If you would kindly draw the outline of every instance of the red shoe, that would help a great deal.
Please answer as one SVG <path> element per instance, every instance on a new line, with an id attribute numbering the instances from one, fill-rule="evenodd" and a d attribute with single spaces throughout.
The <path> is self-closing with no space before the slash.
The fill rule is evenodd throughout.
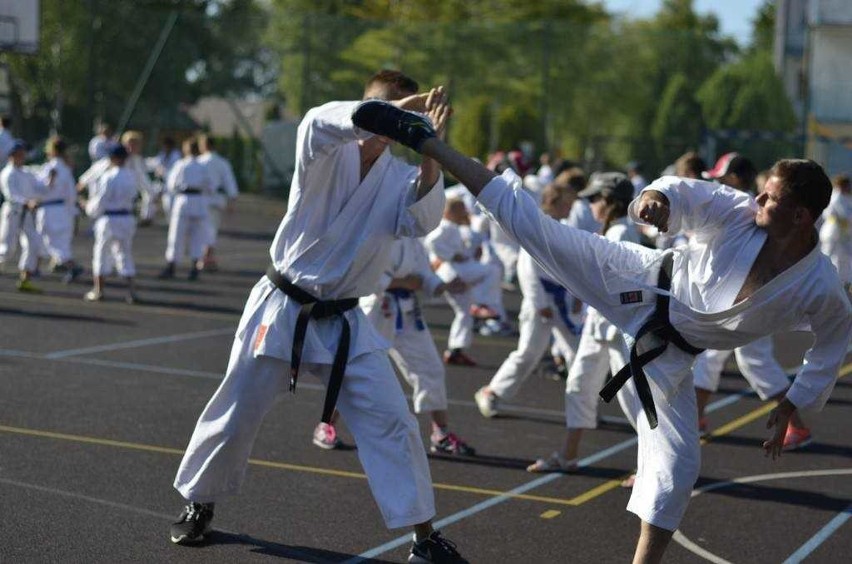
<path id="1" fill-rule="evenodd" d="M 812 436 L 808 428 L 797 428 L 789 424 L 788 424 L 782 448 L 783 451 L 792 451 L 806 446 L 812 442 Z"/>
<path id="2" fill-rule="evenodd" d="M 477 366 L 477 363 L 460 349 L 456 349 L 451 351 L 449 350 L 445 351 L 443 355 L 443 362 L 446 364 L 465 366 Z"/>
<path id="3" fill-rule="evenodd" d="M 486 306 L 482 305 L 471 305 L 469 312 L 476 319 L 486 320 L 491 319 L 498 319 L 499 315 L 492 309 Z"/>
<path id="4" fill-rule="evenodd" d="M 699 434 L 703 437 L 709 434 L 708 429 L 709 431 L 709 425 L 706 417 L 699 418 L 698 426 Z"/>

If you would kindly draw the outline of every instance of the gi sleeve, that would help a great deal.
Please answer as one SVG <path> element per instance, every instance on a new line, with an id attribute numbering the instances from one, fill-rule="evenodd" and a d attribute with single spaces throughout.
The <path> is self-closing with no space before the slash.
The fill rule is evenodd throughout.
<path id="1" fill-rule="evenodd" d="M 436 229 L 440 223 L 446 200 L 444 192 L 444 183 L 442 172 L 435 183 L 430 189 L 427 194 L 418 200 L 417 195 L 418 178 L 416 175 L 410 180 L 400 201 L 395 232 L 396 237 L 422 237 Z"/>
<path id="2" fill-rule="evenodd" d="M 459 248 L 461 238 L 455 226 L 445 226 L 435 230 L 426 237 L 426 245 L 430 253 L 442 261 L 450 263 L 455 255 L 464 251 Z"/>
<path id="3" fill-rule="evenodd" d="M 815 337 L 814 345 L 806 353 L 803 365 L 786 395 L 787 399 L 800 409 L 822 409 L 827 401 L 834 387 L 842 364 L 846 356 L 852 334 L 852 306 L 839 284 L 836 289 L 813 314 L 809 316 L 811 328 Z"/>
<path id="4" fill-rule="evenodd" d="M 178 185 L 182 178 L 184 163 L 180 161 L 170 168 L 166 181 L 166 190 L 171 193 L 176 193 L 178 190 Z"/>
<path id="5" fill-rule="evenodd" d="M 439 286 L 443 284 L 443 280 L 432 271 L 425 248 L 419 241 L 417 243 L 418 247 L 416 251 L 415 263 L 416 263 L 415 273 L 421 276 L 423 286 L 422 291 L 428 296 L 434 296 Z"/>
<path id="6" fill-rule="evenodd" d="M 372 134 L 354 126 L 351 119 L 351 113 L 360 102 L 356 101 L 349 102 L 331 102 L 312 109 L 307 113 L 297 129 L 297 156 L 304 162 L 310 161 L 321 155 L 328 153 L 338 146 L 355 140 L 370 138 Z"/>
<path id="7" fill-rule="evenodd" d="M 682 178 L 671 176 L 663 176 L 644 188 L 640 194 L 653 190 L 661 193 L 667 197 L 670 209 L 669 226 L 669 233 L 677 233 L 685 230 L 697 232 L 716 230 L 728 224 L 737 217 L 748 213 L 752 218 L 757 206 L 749 195 L 726 186 L 706 181 Z M 638 217 L 636 210 L 639 197 L 629 205 L 629 214 L 634 223 L 647 224 Z"/>

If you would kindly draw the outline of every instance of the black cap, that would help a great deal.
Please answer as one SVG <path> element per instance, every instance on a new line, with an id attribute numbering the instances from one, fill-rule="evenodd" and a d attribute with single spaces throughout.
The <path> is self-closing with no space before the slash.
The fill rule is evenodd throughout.
<path id="1" fill-rule="evenodd" d="M 110 158 L 114 158 L 123 159 L 128 157 L 128 153 L 125 147 L 121 144 L 113 144 L 108 150 L 108 155 Z"/>
<path id="2" fill-rule="evenodd" d="M 582 198 L 587 198 L 598 195 L 628 202 L 632 200 L 634 196 L 634 187 L 624 174 L 617 172 L 607 172 L 603 173 L 594 173 L 591 178 L 587 187 L 577 195 Z"/>

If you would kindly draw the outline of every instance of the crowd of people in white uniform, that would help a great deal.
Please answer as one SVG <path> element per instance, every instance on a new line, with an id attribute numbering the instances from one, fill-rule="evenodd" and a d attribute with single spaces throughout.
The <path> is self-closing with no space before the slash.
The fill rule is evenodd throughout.
<path id="1" fill-rule="evenodd" d="M 32 279 L 42 274 L 43 269 L 59 273 L 66 284 L 77 280 L 86 269 L 73 255 L 72 241 L 78 229 L 78 216 L 85 214 L 91 221 L 94 238 L 91 269 L 93 288 L 83 296 L 86 301 L 95 302 L 104 299 L 105 278 L 115 274 L 127 281 L 126 301 L 131 304 L 138 300 L 133 281 L 137 273 L 133 256 L 133 240 L 138 226 L 150 226 L 161 208 L 170 225 L 165 256 L 166 266 L 160 278 L 174 278 L 176 266 L 188 253 L 190 261 L 189 280 L 197 279 L 201 270 L 216 270 L 215 246 L 224 211 L 231 208 L 239 192 L 231 164 L 216 151 L 214 139 L 205 135 L 185 139 L 182 152 L 176 148 L 173 138 L 165 137 L 158 155 L 145 159 L 142 154 L 144 138 L 139 131 L 125 131 L 117 139 L 108 125 L 101 125 L 87 147 L 91 164 L 76 180 L 67 142 L 58 136 L 51 137 L 45 144 L 46 163 L 25 164 L 32 148 L 23 140 L 14 138 L 10 132 L 11 120 L 4 116 L 0 122 L 0 161 L 5 163 L 0 179 L 3 202 L 0 220 L 0 267 L 13 264 L 16 256 L 19 274 L 17 289 L 22 292 L 42 293 Z"/>
<path id="2" fill-rule="evenodd" d="M 709 169 L 695 152 L 685 154 L 658 180 L 647 183 L 637 162 L 625 170 L 587 173 L 575 164 L 544 156 L 534 171 L 520 151 L 499 152 L 483 167 L 437 143 L 451 111 L 442 87 L 418 95 L 418 84 L 400 73 L 382 70 L 367 83 L 364 98 L 394 101 L 378 108 L 354 102 L 332 102 L 311 110 L 299 126 L 295 173 L 286 213 L 271 249 L 272 267 L 253 289 L 239 326 L 226 377 L 200 418 L 174 483 L 188 504 L 171 530 L 171 541 L 185 545 L 203 540 L 212 520 L 215 500 L 238 490 L 256 431 L 277 394 L 296 387 L 299 370 L 315 374 L 329 386 L 323 416 L 313 435 L 314 444 L 328 450 L 341 445 L 336 426 L 341 416 L 357 441 L 359 455 L 388 528 L 414 527 L 410 562 L 465 562 L 454 545 L 430 526 L 435 512 L 428 467 L 417 428 L 390 365 L 394 364 L 412 390 L 414 412 L 431 415 L 430 451 L 452 456 L 474 456 L 476 450 L 450 428 L 444 365 L 476 366 L 473 339 L 518 335 L 517 347 L 473 398 L 484 418 L 497 417 L 544 360 L 565 380 L 566 436 L 555 452 L 530 464 L 529 472 L 571 472 L 578 468 L 581 436 L 598 425 L 598 394 L 617 398 L 626 418 L 640 436 L 639 472 L 623 484 L 636 490 L 628 508 L 644 520 L 636 558 L 655 562 L 682 516 L 698 469 L 697 438 L 711 429 L 703 412 L 732 351 L 745 378 L 761 399 L 820 404 L 791 381 L 774 356 L 771 333 L 751 327 L 728 339 L 708 337 L 718 316 L 740 308 L 780 279 L 809 272 L 841 280 L 847 312 L 852 269 L 852 195 L 848 175 L 836 176 L 830 201 L 803 206 L 819 235 L 817 245 L 836 269 L 831 275 L 808 254 L 790 268 L 759 277 L 765 236 L 754 225 L 755 209 L 770 209 L 780 201 L 778 183 L 799 173 L 780 166 L 760 175 L 746 155 L 726 153 Z M 26 143 L 11 138 L 6 119 L 0 134 L 0 158 L 8 160 L 0 178 L 4 201 L 0 223 L 0 261 L 10 264 L 20 246 L 18 289 L 37 292 L 31 279 L 42 256 L 73 281 L 84 270 L 70 252 L 76 214 L 81 207 L 94 223 L 93 286 L 84 299 L 103 300 L 104 278 L 115 272 L 127 280 L 127 302 L 135 301 L 132 241 L 137 225 L 151 224 L 160 203 L 170 219 L 163 278 L 172 278 L 188 256 L 190 280 L 215 267 L 216 234 L 223 214 L 238 194 L 233 172 L 208 137 L 187 139 L 179 153 L 170 139 L 156 158 L 143 159 L 141 134 L 127 130 L 117 142 L 106 127 L 88 145 L 93 165 L 75 182 L 62 138 L 49 140 L 45 165 L 25 167 Z M 442 354 L 429 333 L 422 300 L 445 300 L 455 315 Z M 793 450 L 810 442 L 811 432 L 794 407 L 779 420 L 782 436 L 769 450 Z M 411 166 L 388 151 L 391 138 L 425 154 L 421 166 Z M 504 308 L 503 293 L 520 290 L 523 300 L 516 320 Z M 721 257 L 734 265 L 728 276 L 736 288 L 710 276 Z M 662 347 L 643 344 L 645 333 L 666 334 Z M 445 190 L 442 164 L 463 183 Z M 820 332 L 813 350 L 841 347 Z M 814 324 L 832 315 L 802 311 Z M 639 325 L 652 309 L 658 326 Z M 811 367 L 833 366 L 814 354 Z"/>

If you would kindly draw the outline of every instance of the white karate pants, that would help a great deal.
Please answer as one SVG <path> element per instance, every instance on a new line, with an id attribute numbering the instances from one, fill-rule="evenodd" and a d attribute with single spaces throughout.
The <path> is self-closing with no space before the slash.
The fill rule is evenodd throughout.
<path id="1" fill-rule="evenodd" d="M 424 320 L 424 330 L 418 330 L 413 309 L 402 312 L 402 329 L 396 327 L 399 304 L 408 302 L 413 307 L 413 302 L 409 300 L 399 300 L 387 295 L 381 299 L 376 299 L 367 304 L 362 300 L 362 309 L 378 331 L 391 342 L 392 347 L 389 351 L 389 357 L 404 379 L 412 388 L 412 402 L 416 414 L 447 410 L 446 371 L 433 339 Z"/>
<path id="2" fill-rule="evenodd" d="M 109 276 L 115 269 L 121 277 L 135 277 L 136 271 L 132 251 L 133 238 L 136 230 L 136 219 L 131 215 L 124 216 L 100 216 L 95 222 L 94 227 L 95 239 L 93 247 L 93 257 L 92 268 L 94 276 Z"/>
<path id="3" fill-rule="evenodd" d="M 73 258 L 71 246 L 73 234 L 73 220 L 72 211 L 64 204 L 57 204 L 38 208 L 36 215 L 36 228 L 40 235 L 45 249 L 56 264 L 63 264 Z"/>
<path id="4" fill-rule="evenodd" d="M 545 351 L 549 349 L 551 333 L 558 333 L 563 341 L 569 345 L 572 351 L 576 351 L 579 340 L 579 336 L 572 333 L 558 316 L 558 312 L 554 312 L 554 318 L 547 320 L 532 308 L 523 308 L 519 317 L 519 337 L 518 348 L 509 355 L 492 378 L 488 386 L 500 399 L 507 400 L 514 397 L 522 385 L 537 366 Z M 571 358 L 566 358 L 566 362 L 571 362 Z"/>
<path id="5" fill-rule="evenodd" d="M 591 324 L 585 324 L 573 363 L 570 368 L 566 384 L 565 405 L 566 427 L 570 429 L 593 429 L 597 427 L 597 415 L 600 402 L 599 393 L 605 383 L 608 372 L 617 373 L 628 361 L 629 351 L 620 332 L 610 341 L 596 339 Z M 638 412 L 641 408 L 632 378 L 619 390 L 616 396 L 624 415 L 635 429 Z"/>
<path id="6" fill-rule="evenodd" d="M 765 401 L 785 391 L 789 387 L 790 383 L 786 374 L 775 358 L 772 336 L 767 336 L 731 351 L 708 350 L 697 357 L 693 367 L 695 387 L 712 392 L 717 391 L 725 362 L 732 352 L 735 354 L 741 373 L 761 399 Z"/>
<path id="7" fill-rule="evenodd" d="M 400 385 L 383 350 L 357 356 L 349 361 L 337 405 L 358 446 L 357 452 L 372 492 L 388 528 L 406 527 L 427 521 L 435 515 L 434 497 L 428 463 L 416 420 L 409 410 Z M 237 493 L 244 478 L 250 452 L 263 418 L 288 389 L 290 362 L 266 356 L 253 356 L 252 345 L 263 316 L 263 307 L 248 323 L 244 340 L 235 339 L 224 380 L 201 414 L 175 478 L 174 487 L 187 499 L 198 502 L 215 502 L 227 495 Z M 307 363 L 300 367 L 300 378 L 312 373 L 326 383 L 332 370 L 330 365 Z"/>
<path id="8" fill-rule="evenodd" d="M 453 294 L 445 291 L 444 296 L 454 312 L 454 318 L 451 324 L 448 337 L 448 349 L 464 349 L 472 346 L 474 331 L 474 320 L 470 313 L 470 307 L 474 303 L 470 289 L 464 292 Z"/>
<path id="9" fill-rule="evenodd" d="M 195 216 L 183 213 L 179 207 L 175 206 L 171 213 L 165 257 L 168 263 L 179 263 L 183 260 L 187 247 L 191 261 L 196 261 L 203 257 L 209 238 L 209 221 L 208 216 Z"/>
<path id="10" fill-rule="evenodd" d="M 147 188 L 143 188 L 140 194 L 141 198 L 140 203 L 139 216 L 140 220 L 147 221 L 153 220 L 156 214 L 156 201 L 160 187 L 154 183 L 148 183 Z"/>
<path id="11" fill-rule="evenodd" d="M 31 210 L 25 211 L 22 205 L 4 202 L 0 211 L 0 264 L 13 259 L 20 243 L 21 253 L 18 263 L 18 269 L 23 272 L 35 272 L 38 266 L 38 260 L 43 248 L 41 238 L 36 229 L 34 214 Z"/>

